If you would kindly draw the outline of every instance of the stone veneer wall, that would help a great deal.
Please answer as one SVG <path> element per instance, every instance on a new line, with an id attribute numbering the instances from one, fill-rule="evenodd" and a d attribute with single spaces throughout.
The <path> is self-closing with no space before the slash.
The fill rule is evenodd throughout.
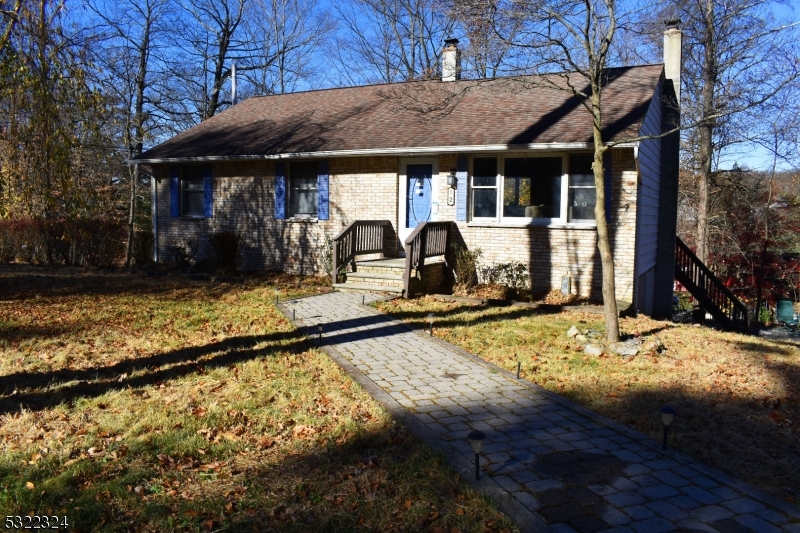
<path id="1" fill-rule="evenodd" d="M 194 239 L 199 245 L 198 261 L 209 257 L 208 237 L 212 232 L 224 230 L 237 230 L 245 236 L 244 269 L 270 269 L 303 274 L 321 273 L 321 259 L 326 235 L 333 238 L 350 223 L 359 219 L 389 219 L 396 228 L 398 200 L 398 159 L 394 157 L 365 157 L 361 158 L 331 158 L 329 162 L 330 184 L 330 218 L 326 221 L 274 220 L 274 181 L 275 165 L 274 161 L 216 163 L 212 165 L 213 185 L 213 217 L 208 219 L 170 218 L 169 166 L 154 166 L 158 198 L 159 256 L 162 262 L 173 262 L 170 248 L 185 239 Z M 387 242 L 391 255 L 396 254 L 397 244 L 396 234 L 389 232 Z"/>
<path id="2" fill-rule="evenodd" d="M 326 234 L 332 238 L 351 222 L 363 219 L 391 219 L 394 230 L 386 237 L 391 255 L 397 251 L 399 160 L 394 157 L 330 158 L 330 221 L 274 220 L 274 161 L 213 164 L 214 218 L 198 220 L 170 218 L 168 166 L 155 167 L 158 195 L 159 251 L 162 263 L 173 261 L 168 248 L 185 238 L 196 239 L 200 245 L 199 260 L 208 256 L 207 235 L 213 231 L 235 229 L 243 233 L 246 240 L 245 269 L 272 269 L 304 274 L 320 273 L 321 251 Z M 568 270 L 573 277 L 573 286 L 579 295 L 601 299 L 602 277 L 594 227 L 560 226 L 528 226 L 516 227 L 458 222 L 456 239 L 471 248 L 481 247 L 485 264 L 519 261 L 530 264 L 531 283 L 534 290 L 546 291 L 560 287 L 562 277 Z M 637 175 L 632 149 L 616 149 L 611 151 L 613 159 L 612 216 L 610 227 L 616 262 L 617 299 L 628 301 L 633 300 Z M 455 206 L 447 206 L 446 176 L 456 165 L 456 155 L 441 155 L 439 159 L 438 220 L 455 220 Z"/>

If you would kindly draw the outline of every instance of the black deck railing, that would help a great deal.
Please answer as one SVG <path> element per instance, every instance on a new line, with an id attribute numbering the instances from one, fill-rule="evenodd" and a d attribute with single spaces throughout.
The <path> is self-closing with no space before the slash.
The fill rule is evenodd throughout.
<path id="1" fill-rule="evenodd" d="M 747 308 L 697 257 L 680 238 L 676 237 L 675 277 L 692 295 L 698 302 L 700 306 L 708 312 L 726 329 L 749 333 L 750 329 L 749 313 Z"/>
<path id="2" fill-rule="evenodd" d="M 411 271 L 415 269 L 418 273 L 423 268 L 426 258 L 445 256 L 450 242 L 450 234 L 451 222 L 446 221 L 442 222 L 425 222 L 418 225 L 405 241 L 406 259 L 404 275 L 404 296 L 408 299 L 411 295 Z"/>
<path id="3" fill-rule="evenodd" d="M 385 256 L 387 251 L 386 240 L 386 226 L 391 227 L 391 222 L 387 220 L 358 220 L 347 226 L 333 241 L 333 255 L 332 276 L 334 284 L 338 283 L 339 271 L 358 255 L 380 253 Z"/>

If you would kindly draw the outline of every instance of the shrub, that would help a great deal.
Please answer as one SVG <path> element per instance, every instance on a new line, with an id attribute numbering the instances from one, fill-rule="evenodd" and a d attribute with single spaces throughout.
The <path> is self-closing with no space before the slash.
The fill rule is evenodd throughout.
<path id="1" fill-rule="evenodd" d="M 72 251 L 73 264 L 85 265 L 104 268 L 115 266 L 121 262 L 125 246 L 125 224 L 118 220 L 104 219 L 78 221 L 74 226 L 73 232 L 78 236 Z"/>
<path id="2" fill-rule="evenodd" d="M 153 262 L 154 236 L 152 230 L 137 230 L 134 235 L 132 255 L 134 262 L 137 266 L 144 267 L 151 266 Z"/>
<path id="3" fill-rule="evenodd" d="M 19 222 L 15 220 L 0 220 L 0 261 L 5 262 L 11 262 L 16 259 L 19 251 L 18 235 L 18 231 Z"/>
<path id="4" fill-rule="evenodd" d="M 238 270 L 240 263 L 240 257 L 244 242 L 243 236 L 239 233 L 234 231 L 227 230 L 214 233 L 209 236 L 209 241 L 212 258 L 217 269 L 228 271 L 233 271 Z"/>
<path id="5" fill-rule="evenodd" d="M 483 253 L 481 249 L 477 248 L 470 250 L 465 246 L 454 243 L 452 247 L 454 251 L 455 261 L 454 272 L 456 284 L 464 288 L 470 288 L 475 286 L 478 282 L 477 272 L 480 259 Z"/>
<path id="6" fill-rule="evenodd" d="M 168 248 L 177 267 L 181 269 L 188 269 L 192 264 L 197 253 L 198 249 L 197 241 L 190 239 L 183 239 L 181 242 Z"/>
<path id="7" fill-rule="evenodd" d="M 334 244 L 330 236 L 326 235 L 324 243 L 320 248 L 321 258 L 321 266 L 324 273 L 329 277 L 332 275 L 333 269 L 333 262 Z"/>
<path id="8" fill-rule="evenodd" d="M 529 273 L 528 268 L 523 262 L 513 261 L 495 266 L 500 272 L 500 283 L 512 290 L 518 293 L 528 288 L 529 284 Z"/>

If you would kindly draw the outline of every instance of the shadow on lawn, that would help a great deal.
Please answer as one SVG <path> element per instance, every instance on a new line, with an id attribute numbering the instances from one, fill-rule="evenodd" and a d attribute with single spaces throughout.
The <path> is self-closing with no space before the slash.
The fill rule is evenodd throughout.
<path id="1" fill-rule="evenodd" d="M 13 514 L 56 514 L 52 510 L 65 509 L 74 532 L 105 531 L 154 531 L 177 530 L 324 532 L 365 531 L 427 531 L 430 527 L 446 526 L 446 532 L 456 527 L 465 532 L 499 532 L 510 525 L 479 500 L 480 496 L 467 493 L 444 459 L 427 448 L 398 425 L 392 424 L 371 431 L 361 430 L 353 437 L 334 441 L 335 433 L 296 449 L 292 443 L 262 452 L 240 445 L 221 451 L 204 444 L 205 451 L 182 453 L 160 443 L 182 442 L 182 430 L 165 430 L 156 441 L 109 442 L 105 452 L 119 454 L 114 460 L 86 458 L 74 465 L 47 469 L 0 463 L 0 484 L 20 488 L 7 512 Z M 30 491 L 19 480 L 19 469 L 31 469 L 22 475 L 44 490 Z"/>
<path id="2" fill-rule="evenodd" d="M 219 368 L 260 357 L 268 356 L 276 351 L 301 352 L 311 347 L 301 330 L 263 335 L 236 337 L 198 347 L 193 347 L 122 361 L 113 365 L 76 370 L 59 370 L 47 372 L 21 372 L 0 377 L 0 389 L 7 397 L 0 399 L 0 414 L 17 411 L 21 408 L 39 410 L 83 397 L 96 397 L 112 390 L 143 387 L 195 373 L 201 373 L 210 368 Z M 25 390 L 75 382 L 55 390 L 35 391 Z M 256 348 L 260 343 L 272 343 L 266 347 Z"/>

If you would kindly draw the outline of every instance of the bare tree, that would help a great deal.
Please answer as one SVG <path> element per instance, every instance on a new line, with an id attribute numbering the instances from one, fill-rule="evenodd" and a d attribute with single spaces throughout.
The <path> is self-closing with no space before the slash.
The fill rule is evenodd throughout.
<path id="1" fill-rule="evenodd" d="M 173 31 L 172 47 L 175 51 L 172 67 L 177 76 L 170 86 L 171 91 L 181 96 L 179 100 L 165 101 L 168 110 L 177 122 L 179 130 L 209 118 L 231 103 L 223 97 L 224 87 L 231 74 L 230 63 L 231 57 L 246 56 L 257 51 L 258 44 L 244 41 L 242 28 L 244 19 L 250 0 L 185 0 L 180 3 L 182 25 Z"/>
<path id="2" fill-rule="evenodd" d="M 351 83 L 374 82 L 392 82 L 431 78 L 436 76 L 439 70 L 439 57 L 443 40 L 450 36 L 455 26 L 453 18 L 436 0 L 355 0 L 349 3 L 341 3 L 336 8 L 341 25 L 344 31 L 337 44 L 339 68 L 343 77 Z"/>
<path id="3" fill-rule="evenodd" d="M 608 81 L 608 70 L 612 57 L 614 44 L 634 21 L 639 12 L 629 6 L 627 10 L 617 11 L 617 0 L 557 0 L 545 1 L 509 0 L 497 6 L 508 19 L 520 21 L 514 35 L 495 27 L 496 32 L 508 45 L 527 51 L 529 62 L 522 66 L 521 72 L 538 76 L 525 78 L 520 81 L 523 88 L 545 87 L 570 93 L 579 99 L 592 118 L 592 134 L 594 153 L 592 166 L 596 190 L 595 218 L 598 239 L 597 243 L 602 267 L 602 289 L 607 340 L 619 341 L 619 320 L 616 300 L 615 269 L 606 214 L 606 198 L 604 158 L 609 149 L 619 142 L 609 142 L 603 130 L 602 102 L 604 89 Z"/>
<path id="4" fill-rule="evenodd" d="M 153 0 L 135 1 L 123 0 L 115 3 L 101 2 L 90 3 L 89 7 L 99 21 L 98 29 L 103 37 L 103 45 L 96 53 L 106 75 L 102 82 L 107 92 L 114 95 L 118 103 L 120 121 L 122 128 L 122 140 L 129 158 L 142 154 L 144 143 L 162 128 L 158 116 L 153 112 L 153 100 L 164 74 L 164 62 L 161 57 L 167 36 L 174 21 L 171 16 L 171 5 L 168 0 Z M 126 259 L 126 266 L 130 266 L 134 244 L 138 194 L 137 187 L 142 181 L 140 165 L 129 165 L 128 232 Z"/>
<path id="5" fill-rule="evenodd" d="M 290 92 L 303 83 L 311 87 L 319 86 L 322 78 L 316 64 L 321 47 L 335 25 L 327 12 L 323 11 L 316 0 L 254 0 L 245 24 L 249 42 L 260 43 L 259 50 L 248 57 L 237 59 L 237 67 L 247 84 L 244 90 L 259 94 L 270 94 Z"/>
<path id="6" fill-rule="evenodd" d="M 455 16 L 460 27 L 456 30 L 466 38 L 466 45 L 462 58 L 462 73 L 465 78 L 493 78 L 502 74 L 504 65 L 510 69 L 514 67 L 510 66 L 524 61 L 516 55 L 519 50 L 511 46 L 522 24 L 521 18 L 508 18 L 505 13 L 497 11 L 493 0 L 470 0 L 463 2 L 457 2 L 454 7 Z M 506 38 L 500 38 L 500 33 Z"/>
<path id="7" fill-rule="evenodd" d="M 798 27 L 776 19 L 770 6 L 760 0 L 681 0 L 665 14 L 681 18 L 685 38 L 683 72 L 682 112 L 685 123 L 696 123 L 697 127 L 685 136 L 686 157 L 684 161 L 697 177 L 696 243 L 698 257 L 705 262 L 709 259 L 709 218 L 713 175 L 718 172 L 720 156 L 735 145 L 748 142 L 748 132 L 756 126 L 743 111 L 758 108 L 798 77 Z"/>

